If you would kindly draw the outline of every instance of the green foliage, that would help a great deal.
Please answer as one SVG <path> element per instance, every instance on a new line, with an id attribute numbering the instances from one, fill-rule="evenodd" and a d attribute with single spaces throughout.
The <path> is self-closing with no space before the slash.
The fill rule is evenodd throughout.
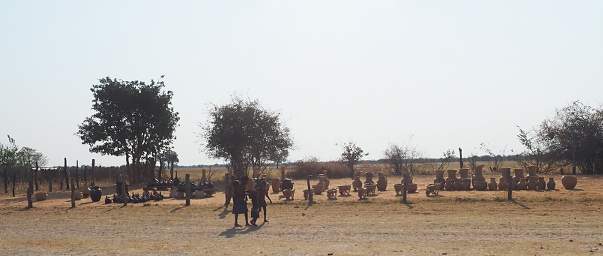
<path id="1" fill-rule="evenodd" d="M 280 120 L 280 115 L 266 110 L 261 107 L 258 101 L 250 101 L 234 98 L 231 104 L 220 106 L 214 106 L 210 111 L 210 121 L 202 127 L 205 140 L 205 147 L 211 157 L 222 158 L 230 162 L 230 167 L 238 177 L 243 176 L 249 167 L 253 168 L 254 174 L 264 170 L 269 162 L 284 162 L 292 145 L 292 141 L 289 136 L 289 129 L 283 126 Z"/>
<path id="2" fill-rule="evenodd" d="M 585 105 L 577 101 L 557 111 L 555 118 L 546 120 L 542 123 L 538 132 L 538 138 L 545 145 L 546 149 L 556 160 L 574 164 L 579 167 L 586 174 L 603 173 L 603 132 L 603 109 L 598 109 Z"/>
<path id="3" fill-rule="evenodd" d="M 173 92 L 163 90 L 165 86 L 163 81 L 156 82 L 152 80 L 148 83 L 140 81 L 124 81 L 107 77 L 99 80 L 99 83 L 92 86 L 93 99 L 92 103 L 93 115 L 85 119 L 79 127 L 77 134 L 81 139 L 83 144 L 89 145 L 92 152 L 117 156 L 126 156 L 126 162 L 129 163 L 130 157 L 135 165 L 140 166 L 141 159 L 149 159 L 158 158 L 159 154 L 169 148 L 175 138 L 174 131 L 179 120 L 178 113 L 173 110 L 172 103 Z"/>

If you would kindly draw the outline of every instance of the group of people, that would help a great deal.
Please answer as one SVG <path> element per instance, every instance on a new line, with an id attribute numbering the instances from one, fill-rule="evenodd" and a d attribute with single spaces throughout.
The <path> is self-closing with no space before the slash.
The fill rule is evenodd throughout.
<path id="1" fill-rule="evenodd" d="M 239 179 L 233 179 L 228 173 L 225 180 L 226 184 L 231 184 L 226 188 L 225 195 L 225 210 L 229 205 L 232 198 L 233 204 L 232 212 L 234 215 L 234 227 L 242 227 L 238 222 L 239 214 L 244 214 L 245 222 L 245 226 L 254 225 L 252 226 L 257 226 L 257 220 L 260 216 L 260 212 L 263 211 L 264 221 L 265 223 L 269 221 L 267 217 L 267 204 L 266 199 L 272 203 L 272 201 L 268 193 L 269 186 L 265 178 L 251 179 L 249 177 L 245 176 Z M 251 222 L 249 222 L 248 209 L 247 201 L 250 199 L 252 203 L 251 214 Z"/>

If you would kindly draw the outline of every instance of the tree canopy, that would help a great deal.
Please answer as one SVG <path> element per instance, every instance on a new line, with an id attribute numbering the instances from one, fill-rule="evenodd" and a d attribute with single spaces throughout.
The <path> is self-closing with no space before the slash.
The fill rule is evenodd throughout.
<path id="1" fill-rule="evenodd" d="M 538 139 L 543 142 L 548 154 L 551 154 L 553 158 L 559 161 L 570 163 L 578 167 L 586 174 L 603 173 L 603 131 L 603 109 L 599 109 L 588 106 L 578 101 L 577 101 L 557 111 L 556 116 L 543 122 L 538 133 Z"/>
<path id="2" fill-rule="evenodd" d="M 209 120 L 206 124 L 202 125 L 203 135 L 205 139 L 205 147 L 211 157 L 226 159 L 235 175 L 239 177 L 246 175 L 247 168 L 252 168 L 255 175 L 264 170 L 268 163 L 279 163 L 285 161 L 289 150 L 292 146 L 292 141 L 289 134 L 289 129 L 280 122 L 280 114 L 264 109 L 257 100 L 246 100 L 234 98 L 230 104 L 212 107 Z"/>
<path id="3" fill-rule="evenodd" d="M 83 144 L 89 145 L 91 152 L 117 156 L 125 156 L 128 167 L 131 159 L 134 167 L 141 168 L 141 159 L 158 159 L 160 153 L 169 148 L 175 138 L 174 131 L 179 120 L 178 113 L 173 110 L 172 103 L 173 92 L 164 90 L 165 86 L 164 82 L 151 80 L 150 82 L 136 81 L 126 81 L 108 77 L 99 79 L 99 83 L 92 86 L 91 91 L 93 93 L 92 108 L 94 112 L 91 116 L 85 119 L 79 127 L 77 134 L 81 139 Z"/>
<path id="4" fill-rule="evenodd" d="M 343 151 L 341 155 L 341 160 L 349 169 L 352 175 L 353 178 L 354 174 L 354 165 L 358 163 L 362 158 L 368 155 L 368 153 L 365 153 L 363 149 L 354 143 L 352 142 L 348 142 L 343 145 Z"/>

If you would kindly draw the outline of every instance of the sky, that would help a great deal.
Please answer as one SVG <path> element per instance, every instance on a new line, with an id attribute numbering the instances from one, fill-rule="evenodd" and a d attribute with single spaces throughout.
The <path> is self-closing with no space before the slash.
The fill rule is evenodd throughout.
<path id="1" fill-rule="evenodd" d="M 484 143 L 495 152 L 517 152 L 522 149 L 516 138 L 517 126 L 528 129 L 535 128 L 543 120 L 554 116 L 556 110 L 576 100 L 595 106 L 603 105 L 603 1 L 398 1 L 314 0 L 293 1 L 52 1 L 0 0 L 0 142 L 7 143 L 6 134 L 13 136 L 18 145 L 36 148 L 48 156 L 50 165 L 61 165 L 65 156 L 71 166 L 76 160 L 87 165 L 93 157 L 103 166 L 125 164 L 125 158 L 92 154 L 75 134 L 79 124 L 92 113 L 90 87 L 106 76 L 127 80 L 150 80 L 165 75 L 166 88 L 174 92 L 173 106 L 181 115 L 174 146 L 182 165 L 222 163 L 220 159 L 209 158 L 201 146 L 200 125 L 207 120 L 211 104 L 226 104 L 235 96 L 258 99 L 265 108 L 280 113 L 283 121 L 290 129 L 295 145 L 290 154 L 290 161 L 314 157 L 323 160 L 337 160 L 346 141 L 355 142 L 369 153 L 368 159 L 382 159 L 385 148 L 392 144 L 411 145 L 425 157 L 438 157 L 447 149 L 463 148 L 465 154 L 484 154 L 479 145 Z"/>

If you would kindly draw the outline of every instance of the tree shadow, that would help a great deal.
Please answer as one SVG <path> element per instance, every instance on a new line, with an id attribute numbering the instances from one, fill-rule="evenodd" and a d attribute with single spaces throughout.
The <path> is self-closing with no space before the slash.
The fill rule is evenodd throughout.
<path id="1" fill-rule="evenodd" d="M 415 207 L 413 205 L 412 207 L 412 202 L 409 201 L 405 202 L 401 202 L 403 201 L 399 202 L 403 205 L 405 205 L 407 208 L 412 209 Z"/>
<path id="2" fill-rule="evenodd" d="M 524 204 L 515 200 L 514 198 L 511 202 L 514 204 L 518 205 L 525 209 L 531 209 L 531 208 Z"/>
<path id="3" fill-rule="evenodd" d="M 236 236 L 237 235 L 242 235 L 257 231 L 258 230 L 262 228 L 265 224 L 266 223 L 263 223 L 257 226 L 248 226 L 243 229 L 231 228 L 225 230 L 218 235 L 227 238 L 232 238 Z"/>
<path id="4" fill-rule="evenodd" d="M 183 205 L 178 207 L 177 207 L 171 210 L 170 209 L 170 213 L 173 213 L 179 210 L 186 208 L 188 206 Z"/>

